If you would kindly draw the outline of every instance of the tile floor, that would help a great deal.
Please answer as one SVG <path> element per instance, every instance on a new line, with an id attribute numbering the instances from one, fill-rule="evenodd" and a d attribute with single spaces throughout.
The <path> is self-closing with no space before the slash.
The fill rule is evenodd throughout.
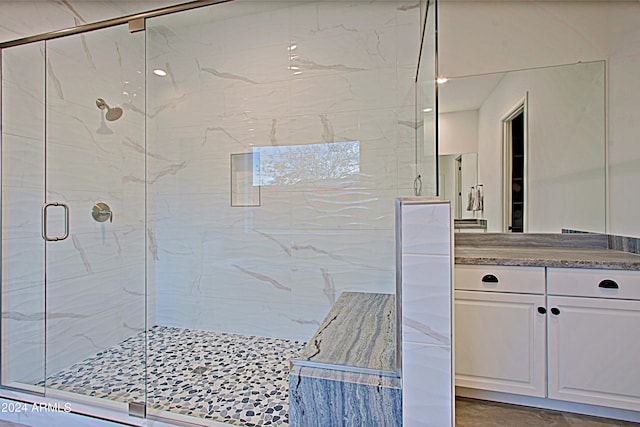
<path id="1" fill-rule="evenodd" d="M 463 398 L 456 398 L 456 427 L 615 427 L 623 427 L 640 426 L 640 424 L 574 414 L 563 412 L 534 408 Z"/>
<path id="2" fill-rule="evenodd" d="M 299 354 L 305 346 L 303 342 L 156 326 L 147 333 L 148 403 L 150 407 L 241 426 L 273 426 L 286 427 L 288 423 L 288 406 L 287 399 L 289 360 Z M 142 400 L 144 395 L 145 335 L 142 333 L 48 378 L 48 386 L 66 391 L 125 402 Z M 464 398 L 456 398 L 456 427 L 638 427 L 640 424 L 553 411 Z M 0 423 L 0 427 L 13 425 Z"/>
<path id="3" fill-rule="evenodd" d="M 150 329 L 147 335 L 147 407 L 241 426 L 288 426 L 288 383 L 289 361 L 301 352 L 305 342 L 157 326 Z M 118 344 L 47 378 L 47 387 L 75 393 L 124 402 L 144 402 L 145 333 L 141 333 Z"/>

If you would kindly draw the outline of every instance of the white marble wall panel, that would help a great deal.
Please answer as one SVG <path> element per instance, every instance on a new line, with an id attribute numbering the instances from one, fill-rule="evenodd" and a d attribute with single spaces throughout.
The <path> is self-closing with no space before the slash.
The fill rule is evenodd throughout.
<path id="1" fill-rule="evenodd" d="M 303 74 L 291 80 L 291 105 L 292 113 L 296 115 L 312 115 L 352 111 L 360 112 L 363 118 L 365 111 L 376 109 L 386 110 L 395 106 L 397 89 L 396 80 L 396 69 L 385 68 L 369 70 L 365 69 L 344 73 L 326 73 L 320 76 L 310 78 Z M 364 131 L 374 131 L 365 127 Z"/>
<path id="2" fill-rule="evenodd" d="M 403 372 L 409 372 L 408 376 L 403 374 L 403 425 L 439 427 L 455 425 L 452 415 L 452 381 L 451 348 L 427 345 L 414 342 L 407 342 L 403 347 Z"/>
<path id="3" fill-rule="evenodd" d="M 48 284 L 47 295 L 47 372 L 51 374 L 127 338 L 140 330 L 144 320 L 143 299 L 143 282 L 136 286 L 123 286 L 123 269 L 116 269 Z M 126 308 L 130 309 L 138 307 L 138 311 L 125 313 Z M 138 275 L 129 273 L 125 276 L 133 277 L 139 279 Z M 141 266 L 134 266 L 135 270 Z M 136 312 L 138 316 L 131 316 Z"/>
<path id="4" fill-rule="evenodd" d="M 453 425 L 453 369 L 451 337 L 452 333 L 452 288 L 453 254 L 451 212 L 449 203 L 426 199 L 400 199 L 398 210 L 399 227 L 401 235 L 400 255 L 401 280 L 399 284 L 401 297 L 401 336 L 403 395 L 403 424 L 415 426 L 438 426 Z"/>
<path id="5" fill-rule="evenodd" d="M 276 145 L 279 140 L 287 141 L 286 134 L 277 131 L 285 131 L 286 127 L 281 124 L 290 113 L 291 107 L 289 103 L 290 86 L 289 81 L 268 83 L 240 83 L 232 85 L 226 84 L 222 92 L 206 80 L 213 80 L 202 71 L 201 76 L 202 100 L 208 104 L 209 100 L 221 97 L 225 108 L 216 111 L 208 108 L 207 117 L 213 117 L 216 112 L 223 119 L 228 119 L 230 124 L 235 125 L 228 131 L 238 139 L 244 140 L 253 134 L 261 134 L 267 137 L 261 142 L 260 140 L 249 142 L 255 145 Z M 238 133 L 238 130 L 245 130 L 250 133 Z M 273 129 L 275 133 L 273 140 L 271 133 Z M 253 127 L 254 131 L 247 131 Z"/>
<path id="6" fill-rule="evenodd" d="M 399 3 L 386 1 L 368 2 L 355 1 L 347 2 L 328 2 L 316 1 L 291 8 L 291 19 L 290 24 L 291 38 L 296 41 L 304 41 L 318 38 L 342 36 L 346 33 L 353 33 L 354 38 L 363 33 L 374 32 L 386 27 L 396 25 L 396 15 L 399 10 L 406 2 Z"/>
<path id="7" fill-rule="evenodd" d="M 451 344 L 451 289 L 445 285 L 451 282 L 451 267 L 449 258 L 442 256 L 426 256 L 405 254 L 402 261 L 403 299 L 403 337 L 412 342 L 421 342 L 426 344 L 448 348 Z M 424 323 L 420 318 L 428 314 L 428 323 Z"/>
<path id="8" fill-rule="evenodd" d="M 315 106 L 315 113 L 294 116 L 287 125 L 291 127 L 291 144 L 297 144 L 360 141 L 362 145 L 361 150 L 371 145 L 375 148 L 395 150 L 396 111 L 392 108 L 364 111 L 359 110 L 336 112 L 328 111 L 331 103 L 336 102 L 335 96 L 323 95 L 325 89 L 318 89 L 319 95 L 327 100 L 326 105 Z M 318 79 L 309 79 L 314 82 Z M 308 104 L 313 101 L 304 101 Z M 299 107 L 294 109 L 299 112 Z"/>
<path id="9" fill-rule="evenodd" d="M 427 209 L 422 205 L 406 205 L 402 211 L 402 254 L 409 254 L 434 255 L 449 256 L 450 252 L 451 237 L 449 228 L 450 218 L 444 215 L 438 209 Z"/>
<path id="10" fill-rule="evenodd" d="M 29 238 L 19 239 L 13 238 L 2 241 L 2 248 L 3 252 L 2 257 L 3 266 L 2 273 L 2 280 L 6 285 L 5 290 L 15 290 L 27 286 L 31 286 L 35 283 L 42 283 L 44 275 L 44 242 L 40 236 L 36 238 Z"/>
<path id="11" fill-rule="evenodd" d="M 272 336 L 287 337 L 301 337 L 290 331 L 292 326 L 314 324 L 322 319 L 340 293 L 345 290 L 356 290 L 370 292 L 393 292 L 394 268 L 385 266 L 393 263 L 393 254 L 388 252 L 388 243 L 392 236 L 385 232 L 373 239 L 366 230 L 357 234 L 337 231 L 313 236 L 307 233 L 295 235 L 257 231 L 243 234 L 230 235 L 221 231 L 203 233 L 203 239 L 194 246 L 192 238 L 172 239 L 177 249 L 169 256 L 160 248 L 157 272 L 164 285 L 158 289 L 159 323 L 188 324 L 180 316 L 201 306 L 203 297 L 231 301 L 245 301 L 245 311 L 254 306 L 266 307 L 271 311 L 285 303 L 293 307 L 310 305 L 314 309 L 306 309 L 286 331 L 271 330 Z M 225 330 L 238 327 L 251 330 L 250 316 L 233 325 L 237 321 L 208 310 L 201 310 Z"/>
<path id="12" fill-rule="evenodd" d="M 3 231 L 2 240 L 10 242 L 14 240 L 31 239 L 41 238 L 41 210 L 43 202 L 43 188 L 29 188 L 13 186 L 3 186 L 3 216 L 2 214 Z"/>
<path id="13" fill-rule="evenodd" d="M 42 276 L 37 280 L 19 283 L 9 282 L 10 278 L 4 277 L 4 267 L 3 269 L 3 279 L 5 285 L 2 292 L 2 309 L 3 313 L 2 322 L 3 337 L 2 356 L 3 364 L 2 368 L 3 382 L 8 383 L 16 382 L 20 383 L 35 384 L 44 378 L 44 353 L 45 334 L 43 321 L 45 304 L 44 291 L 42 284 Z M 34 257 L 32 252 L 28 257 Z"/>
<path id="14" fill-rule="evenodd" d="M 247 0 L 240 0 L 210 8 L 202 11 L 202 17 L 196 19 L 195 24 L 201 23 L 201 43 L 207 51 L 215 52 L 236 51 L 251 47 L 255 48 L 289 42 L 290 38 L 290 27 L 293 19 L 289 16 L 292 4 L 286 1 L 258 2 Z M 194 24 L 193 15 L 187 21 L 189 26 Z M 239 28 L 250 28 L 252 31 L 238 31 Z"/>
<path id="15" fill-rule="evenodd" d="M 253 43 L 249 43 L 236 49 L 217 52 L 213 52 L 205 47 L 202 51 L 197 53 L 197 61 L 201 75 L 208 77 L 215 88 L 215 83 L 224 83 L 228 90 L 236 87 L 251 87 L 261 84 L 286 81 L 290 74 L 290 55 L 287 43 L 284 41 L 278 44 L 255 47 Z M 249 63 L 260 66 L 248 66 L 247 58 L 251 58 Z M 270 70 L 266 74 L 265 70 Z"/>
<path id="16" fill-rule="evenodd" d="M 416 105 L 416 92 L 415 88 L 416 68 L 412 63 L 412 65 L 398 66 L 397 71 L 397 76 L 396 105 L 399 107 L 407 107 L 412 111 L 416 110 L 415 103 Z M 414 112 L 413 120 L 415 121 L 415 114 Z M 400 49 L 404 52 L 406 49 Z M 410 51 L 408 48 L 406 51 Z"/>
<path id="17" fill-rule="evenodd" d="M 410 193 L 415 174 L 398 171 L 414 164 L 415 112 L 410 112 L 413 70 L 418 57 L 399 53 L 408 37 L 416 47 L 419 22 L 417 9 L 407 2 L 330 2 L 265 4 L 240 1 L 183 14 L 176 21 L 167 17 L 148 20 L 148 52 L 152 65 L 169 64 L 173 74 L 162 79 L 148 79 L 148 217 L 159 323 L 281 337 L 308 338 L 342 290 L 392 292 L 394 279 L 393 202 L 400 191 Z M 308 179 L 292 185 L 262 186 L 260 207 L 244 208 L 230 207 L 230 155 L 251 152 L 254 146 L 279 146 L 360 141 L 359 172 L 339 178 Z M 399 161 L 399 145 L 410 160 Z M 237 28 L 249 28 L 253 31 L 237 33 Z"/>
<path id="18" fill-rule="evenodd" d="M 44 100 L 43 93 L 44 83 L 43 44 L 37 44 L 4 49 L 3 54 L 2 78 L 3 92 L 2 97 L 4 105 L 12 105 L 13 108 L 3 110 L 3 136 L 13 135 L 32 139 L 41 143 L 44 129 Z M 25 68 L 24 63 L 32 65 Z"/>
<path id="19" fill-rule="evenodd" d="M 290 192 L 291 220 L 289 227 L 295 229 L 322 230 L 355 230 L 359 229 L 374 230 L 387 230 L 392 227 L 394 215 L 392 207 L 396 194 L 395 190 L 357 189 L 349 189 L 339 190 L 316 188 L 318 189 L 304 192 Z"/>

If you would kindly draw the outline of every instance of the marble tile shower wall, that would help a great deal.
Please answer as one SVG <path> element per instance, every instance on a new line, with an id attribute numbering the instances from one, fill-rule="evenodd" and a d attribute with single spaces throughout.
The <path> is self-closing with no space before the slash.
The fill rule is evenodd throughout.
<path id="1" fill-rule="evenodd" d="M 129 99 L 123 92 L 144 89 L 144 39 L 142 34 L 129 34 L 125 26 L 51 41 L 41 43 L 5 49 L 3 53 L 3 269 L 3 380 L 34 383 L 43 379 L 44 372 L 45 264 L 46 268 L 46 299 L 47 373 L 51 374 L 141 331 L 145 322 L 144 127 L 143 102 L 143 91 L 138 101 Z M 65 240 L 45 244 L 41 236 L 41 211 L 44 199 L 69 204 L 70 236 Z M 95 103 L 99 97 L 114 105 L 129 103 L 121 120 L 107 124 L 113 134 L 99 133 L 101 114 Z M 111 205 L 115 221 L 98 224 L 90 215 L 93 204 L 101 201 Z M 61 209 L 50 209 L 50 235 L 61 234 Z M 44 189 L 46 160 L 46 194 Z"/>
<path id="2" fill-rule="evenodd" d="M 148 120 L 148 169 L 149 233 L 155 268 L 158 324 L 303 340 L 310 338 L 342 290 L 394 293 L 395 273 L 394 232 L 394 198 L 412 194 L 415 145 L 414 77 L 419 47 L 419 4 L 406 1 L 281 3 L 280 8 L 258 11 L 256 2 L 237 1 L 183 14 L 152 19 L 146 23 L 148 67 L 168 70 L 167 78 L 149 77 L 147 98 Z M 359 168 L 356 173 L 279 185 L 262 185 L 260 207 L 230 207 L 230 154 L 249 153 L 256 147 L 279 147 L 359 141 Z M 290 177 L 309 175 L 313 163 L 289 163 Z"/>

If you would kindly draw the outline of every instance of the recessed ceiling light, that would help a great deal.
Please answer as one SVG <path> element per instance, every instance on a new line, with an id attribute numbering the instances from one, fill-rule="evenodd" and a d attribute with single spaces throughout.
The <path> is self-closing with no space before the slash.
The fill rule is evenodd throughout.
<path id="1" fill-rule="evenodd" d="M 155 75 L 163 77 L 167 75 L 167 72 L 165 70 L 158 68 L 157 68 L 153 70 L 153 72 Z"/>
<path id="2" fill-rule="evenodd" d="M 427 113 L 433 111 L 433 109 L 428 107 L 426 108 L 425 109 L 424 107 L 423 112 Z"/>
<path id="3" fill-rule="evenodd" d="M 439 84 L 443 84 L 447 82 L 448 80 L 448 78 L 446 77 L 439 77 L 436 79 L 436 83 Z"/>

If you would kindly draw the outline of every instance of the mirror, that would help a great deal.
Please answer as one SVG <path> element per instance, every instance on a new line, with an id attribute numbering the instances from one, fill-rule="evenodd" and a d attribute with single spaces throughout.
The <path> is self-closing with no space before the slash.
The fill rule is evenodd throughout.
<path id="1" fill-rule="evenodd" d="M 451 201 L 456 218 L 478 218 L 486 220 L 486 232 L 521 232 L 558 233 L 565 229 L 605 233 L 605 65 L 604 60 L 566 65 L 453 78 L 438 87 L 439 116 L 440 196 Z M 477 189 L 479 184 L 482 194 L 482 210 L 468 210 L 471 186 Z M 473 153 L 477 153 L 477 166 L 473 167 Z M 462 170 L 456 171 L 457 160 L 461 160 Z"/>

